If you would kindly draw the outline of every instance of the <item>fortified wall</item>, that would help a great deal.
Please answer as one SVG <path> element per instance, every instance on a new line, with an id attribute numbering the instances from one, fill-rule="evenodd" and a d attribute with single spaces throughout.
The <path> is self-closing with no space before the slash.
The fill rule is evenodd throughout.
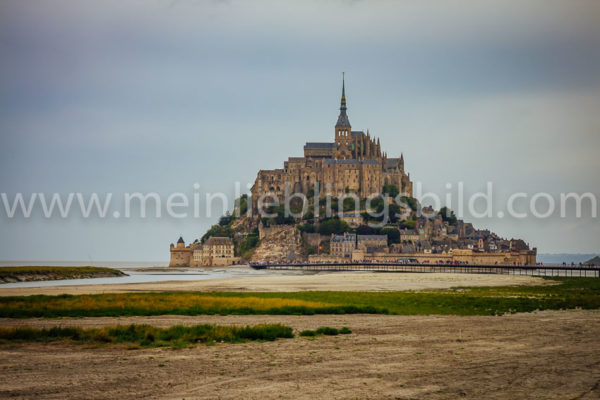
<path id="1" fill-rule="evenodd" d="M 522 250 L 517 252 L 505 253 L 475 252 L 468 249 L 456 249 L 449 253 L 441 253 L 437 254 L 425 253 L 394 253 L 378 252 L 371 254 L 367 254 L 360 250 L 353 251 L 351 260 L 353 262 L 368 261 L 391 262 L 401 259 L 415 259 L 420 263 L 436 264 L 443 263 L 465 262 L 472 265 L 536 265 L 536 250 Z M 311 255 L 307 258 L 309 262 L 335 262 L 342 263 L 350 261 L 348 258 L 340 257 L 326 254 L 324 255 Z"/>

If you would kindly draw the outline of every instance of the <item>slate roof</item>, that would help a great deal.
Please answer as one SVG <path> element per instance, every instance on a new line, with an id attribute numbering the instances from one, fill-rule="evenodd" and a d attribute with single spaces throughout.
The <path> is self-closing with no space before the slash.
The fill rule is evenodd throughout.
<path id="1" fill-rule="evenodd" d="M 336 127 L 349 127 L 351 126 L 347 115 L 344 110 L 343 112 L 341 112 L 338 118 L 336 125 Z"/>
<path id="2" fill-rule="evenodd" d="M 304 147 L 304 149 L 331 149 L 335 148 L 335 143 L 317 142 L 307 142 Z"/>
<path id="3" fill-rule="evenodd" d="M 356 235 L 354 234 L 346 234 L 344 235 L 334 235 L 332 239 L 330 240 L 333 242 L 354 242 L 356 239 Z"/>
<path id="4" fill-rule="evenodd" d="M 420 248 L 425 250 L 425 249 L 429 250 L 432 249 L 431 243 L 428 241 L 420 241 L 416 244 L 421 247 Z"/>
<path id="5" fill-rule="evenodd" d="M 233 242 L 231 238 L 227 237 L 211 237 L 207 240 L 206 244 L 209 245 L 233 245 Z"/>
<path id="6" fill-rule="evenodd" d="M 358 235 L 358 240 L 386 240 L 387 242 L 387 235 Z"/>
<path id="7" fill-rule="evenodd" d="M 400 158 L 388 158 L 386 162 L 386 168 L 392 168 L 398 166 L 400 163 Z"/>

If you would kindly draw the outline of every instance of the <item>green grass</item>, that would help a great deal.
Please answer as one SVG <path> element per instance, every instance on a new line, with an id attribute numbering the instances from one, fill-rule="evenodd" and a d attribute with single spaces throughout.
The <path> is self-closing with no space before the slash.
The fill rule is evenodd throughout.
<path id="1" fill-rule="evenodd" d="M 328 327 L 321 327 L 315 330 L 305 330 L 300 332 L 300 336 L 309 337 L 313 337 L 318 335 L 322 335 L 335 336 L 339 334 L 349 334 L 353 332 L 347 327 L 344 327 L 340 329 Z"/>
<path id="2" fill-rule="evenodd" d="M 327 327 L 321 327 L 316 330 L 316 334 L 332 336 L 338 335 L 339 334 L 339 330 L 335 328 Z"/>
<path id="3" fill-rule="evenodd" d="M 315 292 L 311 291 L 283 293 L 271 292 L 227 292 L 189 293 L 173 292 L 116 294 L 0 297 L 0 317 L 24 318 L 33 317 L 136 316 L 163 315 L 246 314 L 297 315 L 367 313 L 413 315 L 495 315 L 508 313 L 580 308 L 585 309 L 600 309 L 600 278 L 551 278 L 557 284 L 540 286 L 474 287 L 434 290 L 383 292 Z"/>
<path id="4" fill-rule="evenodd" d="M 278 324 L 270 324 L 240 327 L 233 326 L 203 325 L 186 326 L 178 325 L 167 328 L 159 328 L 148 325 L 137 325 L 133 324 L 128 326 L 117 326 L 101 328 L 55 327 L 48 329 L 40 329 L 28 327 L 8 328 L 0 328 L 0 344 L 27 342 L 42 342 L 69 341 L 84 344 L 119 344 L 136 345 L 144 347 L 158 347 L 162 346 L 183 347 L 199 343 L 210 344 L 217 342 L 237 343 L 248 341 L 271 341 L 281 338 L 294 338 L 292 328 Z"/>
<path id="5" fill-rule="evenodd" d="M 118 270 L 110 268 L 85 266 L 79 267 L 40 266 L 24 266 L 22 267 L 0 267 L 0 282 L 43 280 L 76 279 L 102 277 L 124 276 L 127 275 Z"/>

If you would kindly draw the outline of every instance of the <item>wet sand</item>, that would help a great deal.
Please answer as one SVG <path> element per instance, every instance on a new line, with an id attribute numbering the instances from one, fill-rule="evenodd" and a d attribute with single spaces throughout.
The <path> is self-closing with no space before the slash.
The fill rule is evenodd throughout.
<path id="1" fill-rule="evenodd" d="M 242 276 L 192 281 L 168 281 L 148 283 L 108 284 L 98 284 L 74 286 L 53 286 L 10 288 L 0 288 L 0 296 L 12 296 L 42 294 L 46 295 L 71 294 L 122 293 L 131 292 L 182 291 L 258 291 L 273 292 L 312 291 L 383 291 L 441 289 L 463 286 L 545 285 L 554 283 L 538 277 L 488 274 L 417 273 L 338 272 L 334 273 L 294 274 L 284 274 L 277 272 L 271 275 Z"/>

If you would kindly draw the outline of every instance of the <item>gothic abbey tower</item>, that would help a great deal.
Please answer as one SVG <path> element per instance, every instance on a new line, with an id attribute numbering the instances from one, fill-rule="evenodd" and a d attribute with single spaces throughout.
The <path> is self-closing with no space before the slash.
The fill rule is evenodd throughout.
<path id="1" fill-rule="evenodd" d="M 409 174 L 405 173 L 403 155 L 399 158 L 388 158 L 386 153 L 381 150 L 380 140 L 370 136 L 370 131 L 353 131 L 347 113 L 345 90 L 345 81 L 343 80 L 340 111 L 335 128 L 334 142 L 308 142 L 304 147 L 304 157 L 290 157 L 284 164 L 283 169 L 259 170 L 252 192 L 253 207 L 256 211 L 258 199 L 267 194 L 275 195 L 283 201 L 286 185 L 290 193 L 301 193 L 308 194 L 318 191 L 320 196 L 332 195 L 338 197 L 347 192 L 355 193 L 362 198 L 381 193 L 384 185 L 391 184 L 397 186 L 402 194 L 412 197 L 412 184 Z"/>

